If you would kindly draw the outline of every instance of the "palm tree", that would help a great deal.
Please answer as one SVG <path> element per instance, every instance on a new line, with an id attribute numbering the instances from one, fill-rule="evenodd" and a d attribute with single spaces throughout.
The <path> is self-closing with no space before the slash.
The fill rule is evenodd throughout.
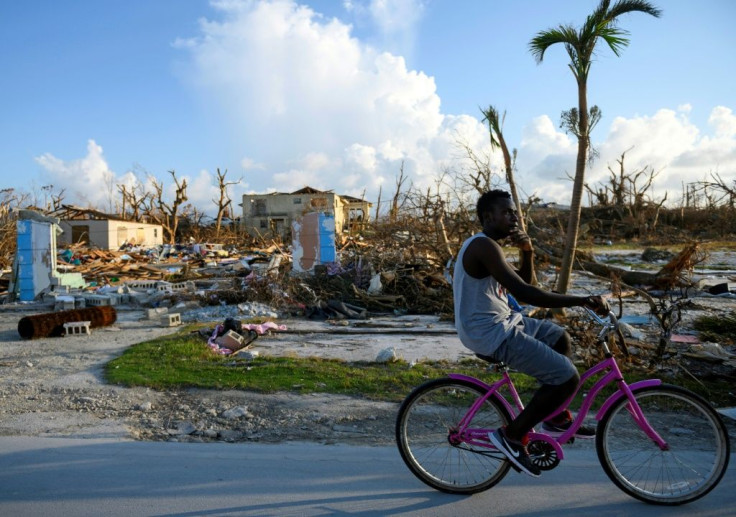
<path id="1" fill-rule="evenodd" d="M 606 43 L 616 56 L 620 55 L 621 50 L 629 44 L 628 32 L 617 26 L 617 17 L 632 12 L 642 12 L 659 18 L 661 10 L 645 0 L 618 0 L 611 6 L 611 0 L 601 0 L 598 6 L 586 19 L 585 23 L 578 30 L 570 24 L 539 32 L 531 41 L 529 47 L 537 63 L 542 63 L 545 51 L 552 45 L 562 43 L 570 58 L 569 66 L 576 80 L 578 88 L 578 107 L 563 114 L 563 125 L 571 129 L 578 139 L 578 149 L 572 197 L 565 246 L 557 291 L 563 294 L 567 291 L 576 249 L 582 196 L 584 188 L 584 175 L 590 147 L 591 117 L 595 120 L 600 118 L 600 112 L 595 105 L 589 113 L 587 98 L 587 81 L 596 44 L 600 38 Z"/>
<path id="2" fill-rule="evenodd" d="M 517 191 L 513 172 L 513 168 L 516 155 L 516 149 L 513 150 L 514 160 L 509 152 L 503 133 L 502 128 L 505 117 L 505 112 L 499 118 L 499 112 L 492 104 L 486 109 L 480 110 L 484 117 L 484 121 L 488 123 L 490 138 L 491 149 L 500 148 L 503 154 L 506 178 L 514 204 L 519 215 L 519 222 L 523 231 L 527 231 Z"/>
<path id="3" fill-rule="evenodd" d="M 526 224 L 516 186 L 513 170 L 516 157 L 516 148 L 510 153 L 506 144 L 502 129 L 505 118 L 505 111 L 501 117 L 498 111 L 492 104 L 486 109 L 480 110 L 484 117 L 484 121 L 488 123 L 490 139 L 491 149 L 501 148 L 503 157 L 507 183 L 519 217 L 519 224 L 523 232 L 526 232 Z M 538 280 L 533 266 L 529 284 L 537 286 Z M 521 253 L 520 251 L 520 260 L 524 260 Z"/>

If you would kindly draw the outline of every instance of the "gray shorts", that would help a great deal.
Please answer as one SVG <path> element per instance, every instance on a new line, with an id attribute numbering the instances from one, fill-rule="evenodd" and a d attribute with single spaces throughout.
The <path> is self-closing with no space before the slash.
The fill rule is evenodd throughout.
<path id="1" fill-rule="evenodd" d="M 502 361 L 514 369 L 533 377 L 543 384 L 559 385 L 571 379 L 577 372 L 576 368 L 568 357 L 557 352 L 552 348 L 564 333 L 563 328 L 550 321 L 523 317 L 522 321 L 512 329 L 511 334 L 499 346 L 492 355 L 496 360 Z"/>

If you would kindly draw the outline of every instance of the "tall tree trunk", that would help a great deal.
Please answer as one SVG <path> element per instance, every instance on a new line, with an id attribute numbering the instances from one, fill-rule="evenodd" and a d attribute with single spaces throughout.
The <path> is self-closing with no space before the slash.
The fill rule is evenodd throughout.
<path id="1" fill-rule="evenodd" d="M 573 265 L 575 258 L 578 236 L 581 211 L 581 206 L 584 183 L 585 170 L 590 142 L 589 137 L 586 77 L 578 78 L 579 125 L 577 134 L 578 140 L 578 150 L 576 162 L 576 167 L 569 218 L 566 236 L 564 254 L 557 286 L 557 291 L 562 294 L 567 293 Z"/>

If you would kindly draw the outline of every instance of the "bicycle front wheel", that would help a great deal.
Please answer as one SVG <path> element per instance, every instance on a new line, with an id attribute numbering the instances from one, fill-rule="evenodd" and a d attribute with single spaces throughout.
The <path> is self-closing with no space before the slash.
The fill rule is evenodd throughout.
<path id="1" fill-rule="evenodd" d="M 470 494 L 486 490 L 500 481 L 508 472 L 510 465 L 503 455 L 494 449 L 473 443 L 458 433 L 458 425 L 474 403 L 485 394 L 484 390 L 469 382 L 447 378 L 442 378 L 425 383 L 414 390 L 404 401 L 399 410 L 396 426 L 397 445 L 404 461 L 411 471 L 426 484 L 440 491 L 458 494 Z M 469 427 L 491 431 L 510 422 L 509 412 L 494 398 L 487 399 L 473 417 Z"/>
<path id="2" fill-rule="evenodd" d="M 634 396 L 648 422 L 667 444 L 667 450 L 662 450 L 641 429 L 632 417 L 626 396 L 614 404 L 598 424 L 596 443 L 597 453 L 604 470 L 612 481 L 627 494 L 648 503 L 664 505 L 676 505 L 691 502 L 705 495 L 716 486 L 726 471 L 729 459 L 730 447 L 726 428 L 716 411 L 701 397 L 683 388 L 669 385 L 661 385 L 634 391 Z"/>

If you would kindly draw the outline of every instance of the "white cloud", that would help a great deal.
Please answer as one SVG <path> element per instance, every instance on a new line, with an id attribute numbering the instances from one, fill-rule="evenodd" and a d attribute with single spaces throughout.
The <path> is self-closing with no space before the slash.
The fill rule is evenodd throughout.
<path id="1" fill-rule="evenodd" d="M 266 170 L 265 164 L 256 161 L 251 158 L 246 157 L 241 160 L 240 166 L 246 171 L 255 170 Z"/>
<path id="2" fill-rule="evenodd" d="M 88 140 L 87 145 L 87 153 L 85 157 L 69 161 L 64 161 L 48 152 L 34 159 L 43 168 L 43 175 L 49 183 L 53 184 L 57 193 L 64 189 L 64 203 L 74 203 L 96 208 L 110 210 L 113 206 L 113 200 L 118 197 L 117 185 L 132 186 L 136 181 L 135 176 L 130 171 L 118 177 L 114 172 L 110 170 L 104 157 L 102 147 L 93 140 Z"/>
<path id="3" fill-rule="evenodd" d="M 359 192 L 366 188 L 374 198 L 380 184 L 397 176 L 402 160 L 415 185 L 430 181 L 442 167 L 457 138 L 487 146 L 487 130 L 472 117 L 442 115 L 434 79 L 421 72 L 409 70 L 403 57 L 383 52 L 354 38 L 351 27 L 336 19 L 328 19 L 291 0 L 278 0 L 270 2 L 231 2 L 215 4 L 221 14 L 218 20 L 200 22 L 200 36 L 178 44 L 190 56 L 186 79 L 229 121 L 235 147 L 247 142 L 248 150 L 238 148 L 237 152 L 250 158 L 244 165 L 263 164 L 262 169 L 249 168 L 249 184 L 256 190 L 299 188 L 311 183 L 316 188 L 347 188 Z M 347 8 L 365 7 L 385 29 L 397 30 L 416 23 L 424 2 L 399 1 L 345 4 Z"/>
<path id="4" fill-rule="evenodd" d="M 723 106 L 718 106 L 713 109 L 709 118 L 709 124 L 714 127 L 715 136 L 719 138 L 726 138 L 736 136 L 736 117 L 731 109 Z"/>
<path id="5" fill-rule="evenodd" d="M 593 143 L 600 155 L 586 169 L 586 182 L 592 186 L 607 181 L 611 174 L 608 167 L 618 172 L 618 160 L 625 151 L 624 165 L 627 172 L 633 172 L 648 168 L 636 186 L 641 188 L 651 172 L 658 172 L 648 196 L 660 201 L 667 192 L 667 204 L 676 205 L 680 203 L 683 184 L 701 181 L 716 171 L 729 183 L 736 180 L 736 118 L 730 108 L 719 106 L 712 109 L 709 120 L 710 134 L 704 134 L 689 118 L 693 108 L 687 105 L 687 109 L 681 105 L 677 110 L 661 109 L 652 115 L 628 118 L 618 117 L 613 120 L 603 141 Z M 547 201 L 570 203 L 572 183 L 568 178 L 574 177 L 577 148 L 577 141 L 557 129 L 546 115 L 536 118 L 524 128 L 518 159 L 517 181 L 521 189 L 528 195 L 535 193 Z"/>
<path id="6" fill-rule="evenodd" d="M 218 181 L 215 175 L 206 170 L 202 170 L 194 177 L 184 175 L 180 177 L 187 180 L 187 189 L 186 191 L 189 203 L 199 208 L 205 207 L 212 212 L 216 212 L 216 204 L 212 201 L 219 199 L 219 192 Z M 176 186 L 172 184 L 167 190 L 170 199 L 174 199 Z M 228 181 L 227 176 L 225 181 Z"/>
<path id="7" fill-rule="evenodd" d="M 231 137 L 232 155 L 240 157 L 249 192 L 292 191 L 307 186 L 358 196 L 365 190 L 367 199 L 376 200 L 379 188 L 391 190 L 401 168 L 416 187 L 430 186 L 447 167 L 462 171 L 464 155 L 458 141 L 482 155 L 488 151 L 488 128 L 474 115 L 443 113 L 433 77 L 407 67 L 404 57 L 356 38 L 350 25 L 322 15 L 292 0 L 253 1 L 225 0 L 213 3 L 218 12 L 217 19 L 201 21 L 198 36 L 174 43 L 188 59 L 179 73 L 200 95 L 205 107 L 218 114 Z M 697 127 L 691 119 L 703 106 L 682 105 L 631 118 L 614 118 L 603 140 L 593 144 L 601 154 L 585 175 L 590 185 L 608 178 L 608 170 L 625 150 L 627 171 L 649 166 L 662 171 L 655 185 L 659 192 L 671 189 L 670 201 L 678 201 L 683 182 L 704 179 L 710 172 L 719 172 L 728 182 L 736 178 L 736 116 L 731 105 L 713 107 L 706 127 Z M 577 140 L 561 131 L 548 115 L 541 114 L 526 124 L 519 145 L 517 180 L 524 193 L 540 195 L 546 201 L 570 202 L 571 182 L 564 177 L 574 174 Z M 47 153 L 37 158 L 52 183 L 83 202 L 106 207 L 111 176 L 117 182 L 136 182 L 132 172 L 118 176 L 109 170 L 100 146 L 90 140 L 85 157 L 67 162 Z M 410 32 L 420 18 L 425 1 L 353 1 L 344 3 L 345 8 L 372 18 L 375 25 L 387 33 L 402 26 Z M 217 178 L 203 170 L 190 180 L 189 200 L 211 211 Z M 494 170 L 501 170 L 501 156 L 497 151 L 490 160 Z"/>
<path id="8" fill-rule="evenodd" d="M 689 120 L 690 110 L 680 110 L 680 114 L 668 109 L 661 109 L 651 116 L 642 116 L 629 119 L 619 117 L 614 120 L 605 141 L 599 145 L 601 155 L 592 168 L 588 177 L 591 181 L 609 178 L 608 166 L 616 170 L 618 166 L 617 161 L 625 151 L 625 171 L 636 171 L 648 167 L 650 171 L 660 171 L 655 180 L 650 195 L 659 200 L 668 192 L 668 203 L 676 205 L 680 203 L 684 184 L 703 180 L 712 172 L 720 171 L 731 181 L 736 180 L 736 119 L 730 109 L 720 106 L 712 109 L 709 122 L 713 134 L 705 134 Z"/>
<path id="9" fill-rule="evenodd" d="M 398 33 L 413 30 L 423 14 L 425 2 L 420 0 L 371 0 L 368 9 L 376 23 L 380 26 L 383 31 L 387 33 Z"/>

